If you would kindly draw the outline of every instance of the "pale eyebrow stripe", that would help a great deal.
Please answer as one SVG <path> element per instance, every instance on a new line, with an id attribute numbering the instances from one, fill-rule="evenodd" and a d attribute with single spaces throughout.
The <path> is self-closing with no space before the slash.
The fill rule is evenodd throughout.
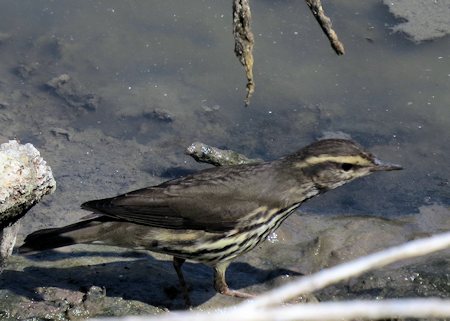
<path id="1" fill-rule="evenodd" d="M 361 166 L 372 164 L 369 160 L 358 155 L 352 156 L 332 156 L 324 154 L 320 156 L 314 156 L 306 158 L 305 160 L 296 164 L 295 167 L 299 168 L 303 168 L 308 166 L 317 164 L 325 162 L 346 163 L 357 165 L 363 165 Z"/>

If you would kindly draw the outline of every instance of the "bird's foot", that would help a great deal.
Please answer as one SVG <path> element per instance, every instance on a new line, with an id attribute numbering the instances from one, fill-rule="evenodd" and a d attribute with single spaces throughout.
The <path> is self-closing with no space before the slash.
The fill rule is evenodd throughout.
<path id="1" fill-rule="evenodd" d="M 243 298 L 252 298 L 256 297 L 256 295 L 239 291 L 228 288 L 228 286 L 219 290 L 219 293 L 229 296 Z"/>
<path id="2" fill-rule="evenodd" d="M 230 262 L 228 261 L 224 261 L 226 262 L 221 262 L 214 266 L 214 287 L 217 292 L 228 296 L 244 298 L 253 298 L 256 296 L 255 295 L 235 290 L 231 290 L 228 286 L 225 279 L 225 272 Z"/>

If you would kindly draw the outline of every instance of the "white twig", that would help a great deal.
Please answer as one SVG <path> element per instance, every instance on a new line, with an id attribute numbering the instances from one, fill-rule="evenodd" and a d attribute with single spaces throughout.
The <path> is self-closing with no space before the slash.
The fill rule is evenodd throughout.
<path id="1" fill-rule="evenodd" d="M 215 311 L 166 313 L 151 317 L 147 316 L 137 317 L 126 317 L 118 319 L 107 318 L 92 319 L 96 321 L 118 320 L 123 321 L 228 321 L 264 321 L 275 320 L 279 321 L 308 320 L 348 320 L 352 319 L 365 320 L 371 320 L 391 318 L 450 318 L 450 300 L 446 299 L 431 298 L 386 300 L 378 301 L 366 301 L 356 300 L 348 302 L 331 302 L 299 304 L 287 306 L 274 306 L 298 295 L 311 292 L 340 281 L 400 260 L 421 256 L 445 249 L 450 247 L 450 231 L 424 239 L 413 241 L 342 264 L 305 277 L 260 296 L 253 300 L 242 303 L 236 306 Z"/>
<path id="2" fill-rule="evenodd" d="M 402 260 L 421 256 L 445 249 L 450 247 L 450 232 L 447 232 L 423 239 L 416 240 L 394 247 L 345 263 L 321 271 L 309 276 L 303 277 L 297 280 L 259 296 L 252 300 L 244 301 L 239 307 L 254 308 L 279 304 L 302 294 L 309 293 L 346 279 L 357 276 L 365 272 Z"/>
<path id="3" fill-rule="evenodd" d="M 450 300 L 446 300 L 434 298 L 427 299 L 406 299 L 375 301 L 332 302 L 300 304 L 281 307 L 256 309 L 228 308 L 221 311 L 209 312 L 182 312 L 168 313 L 151 317 L 147 316 L 129 317 L 120 318 L 121 321 L 216 321 L 270 321 L 274 320 L 281 321 L 285 321 L 302 320 L 307 321 L 325 320 L 329 321 L 336 320 L 348 320 L 352 319 L 367 320 L 385 319 L 390 317 L 403 318 L 443 318 L 450 317 Z M 118 319 L 106 318 L 94 319 L 91 321 L 109 321 Z"/>

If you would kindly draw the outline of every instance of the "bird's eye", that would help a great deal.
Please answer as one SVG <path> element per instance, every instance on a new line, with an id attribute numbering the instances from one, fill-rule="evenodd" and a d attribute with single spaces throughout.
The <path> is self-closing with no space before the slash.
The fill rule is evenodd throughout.
<path id="1" fill-rule="evenodd" d="M 352 169 L 353 168 L 353 164 L 347 163 L 342 163 L 341 165 L 341 169 L 345 171 L 348 171 Z"/>

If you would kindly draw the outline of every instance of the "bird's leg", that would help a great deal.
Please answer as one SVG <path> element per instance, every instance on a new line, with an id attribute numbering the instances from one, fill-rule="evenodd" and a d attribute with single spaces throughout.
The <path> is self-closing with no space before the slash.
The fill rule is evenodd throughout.
<path id="1" fill-rule="evenodd" d="M 179 280 L 180 286 L 183 292 L 184 299 L 187 307 L 191 307 L 191 303 L 189 295 L 187 286 L 181 268 L 182 266 L 185 261 L 185 259 L 176 257 L 173 257 L 173 265 L 177 274 Z"/>
<path id="2" fill-rule="evenodd" d="M 231 262 L 222 262 L 214 266 L 214 287 L 216 291 L 222 294 L 235 297 L 246 298 L 252 298 L 256 296 L 251 294 L 250 294 L 242 292 L 235 290 L 231 290 L 228 286 L 225 279 L 225 273 L 227 268 L 230 263 Z"/>

